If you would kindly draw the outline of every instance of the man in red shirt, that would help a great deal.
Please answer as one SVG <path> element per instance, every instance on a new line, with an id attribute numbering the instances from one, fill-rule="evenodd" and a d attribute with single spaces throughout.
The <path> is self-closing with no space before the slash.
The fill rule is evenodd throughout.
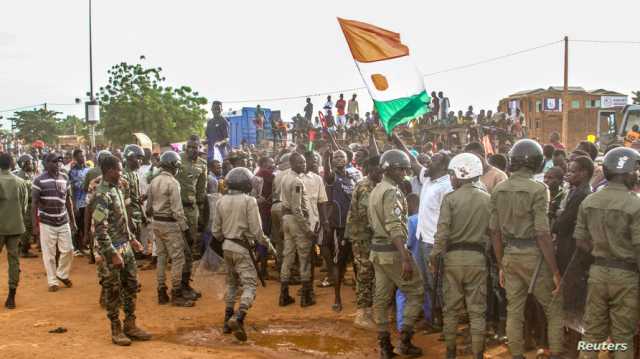
<path id="1" fill-rule="evenodd" d="M 344 95 L 340 93 L 339 98 L 340 99 L 336 102 L 337 116 L 337 125 L 340 126 L 344 126 L 346 122 L 345 112 L 346 102 L 344 99 Z"/>
<path id="2" fill-rule="evenodd" d="M 565 146 L 560 142 L 560 134 L 557 132 L 553 132 L 550 136 L 550 144 L 554 146 L 555 149 L 560 150 L 565 150 Z"/>

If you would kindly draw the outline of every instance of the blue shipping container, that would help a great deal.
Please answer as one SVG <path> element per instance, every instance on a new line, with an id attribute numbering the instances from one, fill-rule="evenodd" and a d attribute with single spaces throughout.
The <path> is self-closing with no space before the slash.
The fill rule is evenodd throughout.
<path id="1" fill-rule="evenodd" d="M 256 144 L 257 140 L 256 135 L 256 124 L 255 126 L 256 111 L 256 107 L 244 107 L 240 110 L 231 111 L 224 114 L 229 121 L 230 133 L 230 143 L 232 147 L 236 148 L 241 146 L 243 139 L 249 144 Z M 262 108 L 265 116 L 264 129 L 264 137 L 268 140 L 272 140 L 271 121 L 271 110 L 266 108 Z"/>

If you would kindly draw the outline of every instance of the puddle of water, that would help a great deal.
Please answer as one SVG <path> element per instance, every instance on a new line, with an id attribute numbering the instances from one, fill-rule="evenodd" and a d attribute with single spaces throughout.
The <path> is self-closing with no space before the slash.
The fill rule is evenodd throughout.
<path id="1" fill-rule="evenodd" d="M 334 336 L 330 328 L 306 328 L 300 325 L 290 325 L 250 326 L 246 327 L 248 338 L 247 345 L 279 352 L 295 352 L 318 356 L 342 356 L 362 349 L 358 342 L 347 335 L 343 336 Z M 178 329 L 177 333 L 168 340 L 183 345 L 217 347 L 221 345 L 233 345 L 238 343 L 231 335 L 224 335 L 218 327 L 192 327 Z"/>

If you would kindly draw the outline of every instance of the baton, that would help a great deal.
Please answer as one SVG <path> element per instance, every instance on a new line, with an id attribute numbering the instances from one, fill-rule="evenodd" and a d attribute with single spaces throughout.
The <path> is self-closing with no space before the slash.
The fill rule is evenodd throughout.
<path id="1" fill-rule="evenodd" d="M 543 260 L 544 260 L 543 255 L 541 255 L 538 261 L 528 288 L 528 294 L 532 294 L 533 291 L 540 271 Z"/>

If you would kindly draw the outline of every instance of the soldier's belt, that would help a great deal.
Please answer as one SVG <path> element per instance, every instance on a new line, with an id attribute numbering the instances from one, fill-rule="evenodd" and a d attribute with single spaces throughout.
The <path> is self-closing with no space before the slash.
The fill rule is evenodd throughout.
<path id="1" fill-rule="evenodd" d="M 636 263 L 618 259 L 612 259 L 601 257 L 595 257 L 594 265 L 602 266 L 604 267 L 620 269 L 634 272 L 638 272 L 638 268 Z"/>
<path id="2" fill-rule="evenodd" d="M 474 251 L 479 252 L 484 255 L 485 253 L 485 249 L 483 245 L 475 243 L 455 243 L 448 245 L 446 249 L 448 251 L 447 252 L 459 250 Z"/>
<path id="3" fill-rule="evenodd" d="M 537 247 L 537 242 L 535 239 L 531 238 L 511 238 L 507 240 L 507 247 L 511 246 L 519 248 L 528 248 Z"/>
<path id="4" fill-rule="evenodd" d="M 194 207 L 194 203 L 192 202 L 184 202 L 183 200 L 182 205 L 183 203 L 183 207 L 189 208 L 193 208 Z"/>
<path id="5" fill-rule="evenodd" d="M 242 239 L 228 238 L 224 238 L 224 240 L 227 240 L 237 244 L 250 251 L 251 251 L 251 248 L 248 242 L 248 241 Z"/>
<path id="6" fill-rule="evenodd" d="M 164 222 L 178 222 L 173 217 L 157 216 L 153 216 L 153 218 L 155 221 Z"/>
<path id="7" fill-rule="evenodd" d="M 397 249 L 395 245 L 391 244 L 373 244 L 372 242 L 370 249 L 371 251 L 382 252 L 393 252 L 397 251 Z"/>

